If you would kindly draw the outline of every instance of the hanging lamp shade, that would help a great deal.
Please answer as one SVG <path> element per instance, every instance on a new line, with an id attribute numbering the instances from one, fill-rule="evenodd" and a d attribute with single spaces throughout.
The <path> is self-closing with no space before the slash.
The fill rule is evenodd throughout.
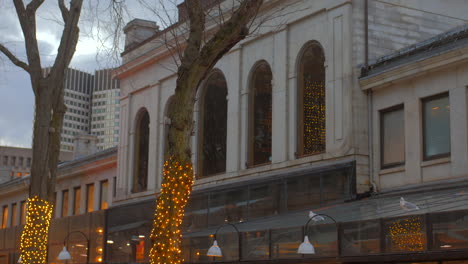
<path id="1" fill-rule="evenodd" d="M 315 254 L 315 249 L 311 243 L 310 242 L 307 235 L 304 238 L 304 240 L 300 245 L 297 252 L 299 254 Z"/>
<path id="2" fill-rule="evenodd" d="M 67 250 L 65 246 L 64 246 L 62 251 L 60 252 L 58 256 L 58 260 L 69 260 L 71 259 L 71 255 L 70 254 Z"/>
<path id="3" fill-rule="evenodd" d="M 207 256 L 216 257 L 222 257 L 222 252 L 219 246 L 218 245 L 217 240 L 214 240 L 214 242 L 212 246 L 209 249 L 207 253 Z"/>

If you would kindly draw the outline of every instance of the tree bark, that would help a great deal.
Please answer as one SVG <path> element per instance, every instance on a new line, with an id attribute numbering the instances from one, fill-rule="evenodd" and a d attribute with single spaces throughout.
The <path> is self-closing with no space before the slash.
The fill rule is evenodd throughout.
<path id="1" fill-rule="evenodd" d="M 199 0 L 186 0 L 190 26 L 190 32 L 178 72 L 173 105 L 177 105 L 177 109 L 168 113 L 171 123 L 168 130 L 168 152 L 165 156 L 166 161 L 164 165 L 162 187 L 160 195 L 157 200 L 153 225 L 151 236 L 153 243 L 150 253 L 150 264 L 178 264 L 182 262 L 181 253 L 181 226 L 187 202 L 192 188 L 194 177 L 192 166 L 190 141 L 193 129 L 193 109 L 197 90 L 201 82 L 223 55 L 227 53 L 231 48 L 248 35 L 249 31 L 247 25 L 256 15 L 263 2 L 262 0 L 244 0 L 226 23 L 220 26 L 218 30 L 208 42 L 202 47 L 202 41 L 205 28 L 204 14 Z"/>
<path id="2" fill-rule="evenodd" d="M 29 73 L 32 87 L 35 97 L 35 114 L 33 130 L 32 159 L 28 205 L 26 220 L 26 224 L 21 235 L 20 251 L 23 263 L 47 264 L 47 243 L 50 221 L 52 217 L 57 168 L 60 150 L 60 136 L 63 119 L 66 109 L 63 101 L 65 72 L 75 51 L 79 33 L 78 22 L 80 15 L 83 0 L 71 0 L 68 9 L 65 5 L 64 0 L 57 0 L 64 20 L 64 26 L 57 56 L 48 76 L 43 76 L 40 56 L 36 34 L 36 11 L 43 4 L 44 0 L 32 0 L 25 6 L 22 0 L 13 0 L 18 19 L 22 29 L 27 57 L 27 63 L 20 60 L 5 46 L 0 43 L 0 50 L 11 62 Z"/>

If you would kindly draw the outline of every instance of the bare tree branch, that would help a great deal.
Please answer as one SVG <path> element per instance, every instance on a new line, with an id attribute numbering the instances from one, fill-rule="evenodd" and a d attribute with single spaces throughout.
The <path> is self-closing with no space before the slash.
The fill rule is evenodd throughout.
<path id="1" fill-rule="evenodd" d="M 5 45 L 0 44 L 0 51 L 7 57 L 8 57 L 11 62 L 17 66 L 22 68 L 27 72 L 29 72 L 29 65 L 17 58 L 14 54 L 9 51 L 9 49 L 4 46 Z"/>
<path id="2" fill-rule="evenodd" d="M 69 12 L 69 11 L 65 5 L 64 0 L 58 0 L 58 4 L 62 15 L 63 21 L 67 21 L 68 20 Z"/>
<path id="3" fill-rule="evenodd" d="M 35 14 L 35 13 L 39 7 L 43 4 L 44 0 L 33 0 L 27 5 L 26 10 L 29 15 L 31 14 Z"/>

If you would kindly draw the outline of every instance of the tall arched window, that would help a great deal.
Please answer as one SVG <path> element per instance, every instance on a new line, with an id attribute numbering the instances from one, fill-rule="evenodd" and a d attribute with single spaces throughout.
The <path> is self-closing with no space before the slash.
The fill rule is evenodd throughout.
<path id="1" fill-rule="evenodd" d="M 133 185 L 132 192 L 139 192 L 147 190 L 148 180 L 148 168 L 149 146 L 149 125 L 150 121 L 148 111 L 145 109 L 141 109 L 138 114 L 136 118 L 135 145 L 135 151 Z"/>
<path id="2" fill-rule="evenodd" d="M 216 71 L 208 77 L 206 84 L 202 92 L 200 104 L 199 141 L 198 155 L 199 159 L 198 165 L 199 177 L 203 178 L 214 174 L 226 172 L 226 145 L 227 123 L 227 86 L 226 81 L 222 73 Z"/>
<path id="3" fill-rule="evenodd" d="M 253 71 L 250 85 L 249 114 L 249 160 L 248 165 L 253 166 L 271 162 L 272 136 L 272 73 L 269 65 L 265 62 L 260 62 Z"/>
<path id="4" fill-rule="evenodd" d="M 326 134 L 325 127 L 325 68 L 324 66 L 325 58 L 323 50 L 321 46 L 318 42 L 313 41 L 306 45 L 303 50 L 299 63 L 298 72 L 298 153 L 299 156 L 307 155 L 324 152 L 325 150 L 325 138 Z"/>

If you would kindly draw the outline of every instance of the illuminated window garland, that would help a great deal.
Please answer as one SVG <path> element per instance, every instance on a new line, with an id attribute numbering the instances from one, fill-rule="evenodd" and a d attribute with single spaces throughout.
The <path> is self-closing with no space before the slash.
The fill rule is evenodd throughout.
<path id="1" fill-rule="evenodd" d="M 33 263 L 47 263 L 47 253 L 48 231 L 49 228 L 53 210 L 53 205 L 37 196 L 33 197 L 28 199 L 28 205 L 26 221 L 21 237 L 20 249 L 22 261 L 26 264 Z"/>
<path id="2" fill-rule="evenodd" d="M 182 164 L 173 157 L 172 157 L 164 163 L 164 168 L 163 172 L 164 178 L 160 195 L 157 200 L 157 204 L 155 212 L 152 231 L 150 237 L 154 241 L 149 255 L 151 264 L 179 264 L 183 262 L 181 255 L 181 241 L 182 235 L 180 229 L 184 215 L 184 210 L 186 205 L 192 188 L 193 180 L 193 171 L 191 163 Z"/>
<path id="3" fill-rule="evenodd" d="M 424 250 L 424 239 L 423 230 L 421 222 L 421 219 L 416 217 L 417 218 L 410 218 L 396 221 L 389 227 L 389 231 L 392 242 L 394 244 L 398 247 L 399 250 L 406 251 L 420 251 Z"/>

